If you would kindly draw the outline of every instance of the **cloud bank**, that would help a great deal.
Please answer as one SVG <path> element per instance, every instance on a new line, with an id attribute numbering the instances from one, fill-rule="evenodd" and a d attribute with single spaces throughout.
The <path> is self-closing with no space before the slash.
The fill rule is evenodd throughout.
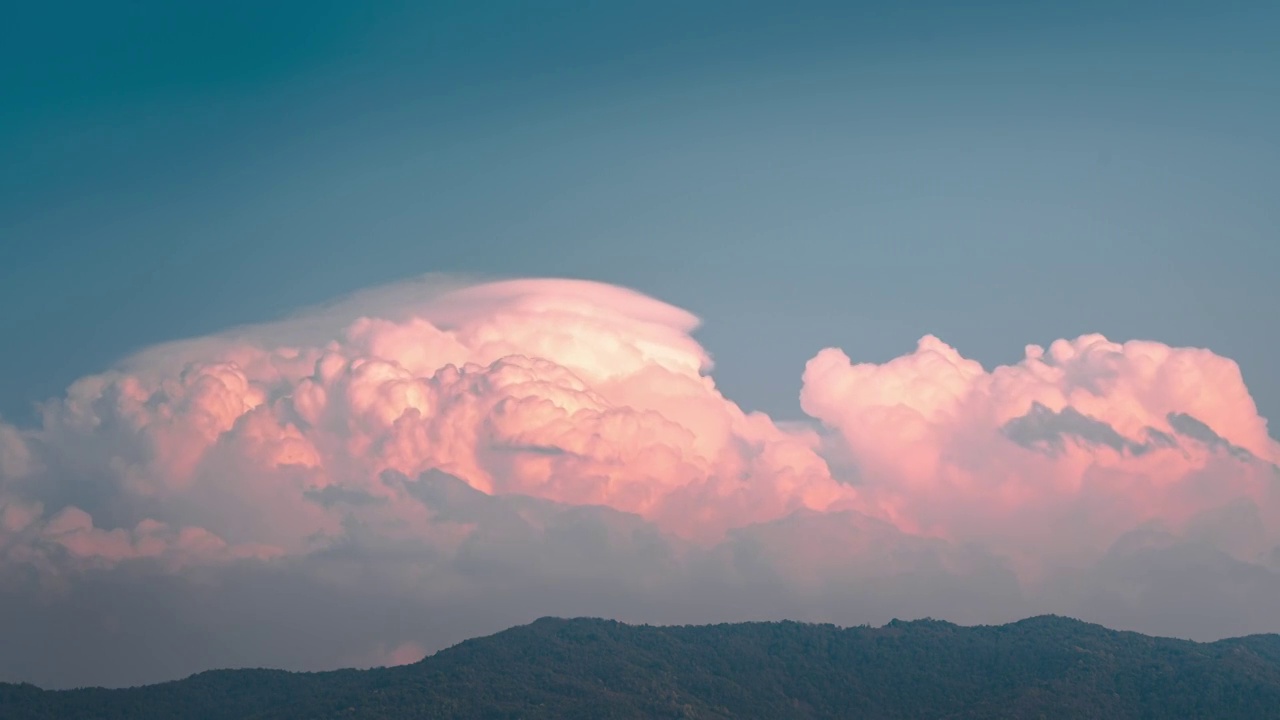
<path id="1" fill-rule="evenodd" d="M 712 358 L 691 336 L 699 321 L 688 312 L 626 289 L 584 281 L 534 280 L 476 283 L 432 277 L 360 294 L 282 321 L 149 349 L 45 402 L 35 428 L 0 424 L 0 612 L 15 629 L 0 647 L 0 678 L 54 685 L 147 683 L 213 667 L 260 665 L 307 669 L 406 662 L 449 643 L 543 615 L 604 615 L 637 622 L 702 622 L 774 618 L 856 623 L 929 615 L 961 622 L 1000 622 L 1036 612 L 1060 612 L 1150 632 L 1203 638 L 1280 629 L 1280 452 L 1233 362 L 1205 350 L 1088 336 L 1027 348 L 1023 361 L 989 371 L 931 335 L 912 352 L 883 364 L 855 363 L 837 348 L 821 350 L 805 367 L 799 399 L 812 424 L 783 423 L 741 409 L 715 387 Z"/>

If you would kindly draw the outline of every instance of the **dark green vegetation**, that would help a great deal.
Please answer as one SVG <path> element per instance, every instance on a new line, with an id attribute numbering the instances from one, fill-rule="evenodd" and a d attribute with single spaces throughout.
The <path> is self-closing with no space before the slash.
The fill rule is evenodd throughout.
<path id="1" fill-rule="evenodd" d="M 611 621 L 547 619 L 460 644 L 413 665 L 383 669 L 306 674 L 264 670 L 208 671 L 177 682 L 124 690 L 42 691 L 30 685 L 0 685 L 0 716 L 7 720 L 35 718 L 189 719 L 294 718 L 998 718 L 1280 718 L 1280 635 L 1254 636 L 1204 644 L 1127 633 L 1047 615 L 1003 626 L 962 627 L 938 621 L 894 622 L 882 628 L 843 628 L 787 622 L 675 627 L 631 626 Z"/>

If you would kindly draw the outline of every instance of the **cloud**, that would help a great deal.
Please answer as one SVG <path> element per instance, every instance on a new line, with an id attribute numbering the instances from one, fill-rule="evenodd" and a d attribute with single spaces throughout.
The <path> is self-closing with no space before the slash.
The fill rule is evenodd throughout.
<path id="1" fill-rule="evenodd" d="M 1178 635 L 1276 628 L 1280 615 L 1264 597 L 1280 576 L 1280 454 L 1234 363 L 1204 350 L 1087 336 L 1029 349 L 1021 363 L 988 371 L 933 336 L 888 364 L 855 364 L 838 349 L 822 350 L 805 367 L 800 403 L 814 424 L 783 423 L 743 410 L 716 389 L 711 356 L 692 337 L 699 320 L 688 312 L 626 289 L 583 281 L 527 280 L 485 283 L 431 277 L 361 293 L 277 322 L 149 348 L 45 403 L 34 427 L 0 426 L 0 614 L 30 619 L 0 651 L 0 677 L 55 685 L 152 681 L 219 666 L 266 665 L 305 669 L 405 661 L 465 637 L 548 614 L 590 614 L 653 622 L 704 622 L 782 617 L 852 623 L 922 615 L 991 623 L 1049 609 Z"/>
<path id="2" fill-rule="evenodd" d="M 862 501 L 882 507 L 905 528 L 954 539 L 981 538 L 1009 551 L 1080 558 L 1097 555 L 1131 528 L 1156 519 L 1181 529 L 1200 512 L 1244 499 L 1257 503 L 1271 531 L 1260 542 L 1275 542 L 1280 525 L 1276 497 L 1276 461 L 1280 455 L 1233 362 L 1201 349 L 1173 348 L 1151 342 L 1113 343 L 1096 334 L 1053 343 L 1048 353 L 1032 345 L 1021 363 L 988 371 L 933 336 L 922 339 L 915 352 L 882 364 L 854 364 L 840 350 L 825 349 L 807 364 L 801 405 L 839 435 L 859 464 Z"/>

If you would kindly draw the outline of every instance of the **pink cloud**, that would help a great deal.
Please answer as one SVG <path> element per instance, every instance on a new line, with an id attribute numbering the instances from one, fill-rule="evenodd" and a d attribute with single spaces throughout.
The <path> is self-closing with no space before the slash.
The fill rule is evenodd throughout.
<path id="1" fill-rule="evenodd" d="M 1138 523 L 1156 519 L 1182 524 L 1199 512 L 1241 497 L 1267 503 L 1268 464 L 1280 457 L 1234 363 L 1205 350 L 1172 348 L 1154 342 L 1111 343 L 1097 334 L 1028 349 L 1023 362 L 989 371 L 930 335 L 913 352 L 883 364 L 854 363 L 838 349 L 822 350 L 805 367 L 801 400 L 804 410 L 837 433 L 860 472 L 855 485 L 833 480 L 818 435 L 782 428 L 765 415 L 745 413 L 719 392 L 709 374 L 711 357 L 690 335 L 699 321 L 686 312 L 629 290 L 585 281 L 521 280 L 464 287 L 381 313 L 365 312 L 321 333 L 309 325 L 310 342 L 286 344 L 290 332 L 254 333 L 252 329 L 165 347 L 108 373 L 83 379 L 45 410 L 44 427 L 23 433 L 5 427 L 3 465 L 8 475 L 32 474 L 35 444 L 53 454 L 63 474 L 101 466 L 124 494 L 241 542 L 267 542 L 301 550 L 313 535 L 338 532 L 336 515 L 305 500 L 306 493 L 336 486 L 394 503 L 399 492 L 378 480 L 387 469 L 413 476 L 432 469 L 446 472 L 487 493 L 531 495 L 570 504 L 602 505 L 644 516 L 683 536 L 714 539 L 730 528 L 776 519 L 798 510 L 855 510 L 892 522 L 909 533 L 1024 543 L 1041 534 L 1044 545 L 1098 547 Z M 1172 423 L 1177 413 L 1191 417 L 1222 437 L 1217 446 Z M 1059 531 L 1070 522 L 1093 527 L 1065 544 Z M 1010 429 L 1049 435 L 1018 441 Z M 1244 460 L 1222 450 L 1231 447 L 1253 454 Z"/>
<path id="2" fill-rule="evenodd" d="M 293 526 L 296 547 L 310 533 L 332 531 L 334 524 L 301 499 L 306 491 L 337 485 L 393 500 L 396 492 L 377 481 L 381 472 L 391 469 L 411 476 L 434 468 L 455 475 L 484 492 L 526 494 L 572 504 L 604 505 L 650 517 L 678 534 L 716 537 L 728 527 L 772 519 L 799 508 L 821 509 L 852 501 L 857 492 L 831 479 L 812 439 L 781 430 L 763 415 L 748 415 L 719 393 L 709 375 L 710 357 L 688 334 L 698 322 L 691 314 L 628 290 L 583 281 L 529 280 L 479 285 L 431 299 L 413 316 L 392 320 L 365 315 L 334 331 L 330 340 L 307 346 L 281 345 L 241 335 L 191 343 L 202 355 L 176 344 L 166 348 L 165 361 L 83 379 L 46 410 L 45 425 L 31 436 L 46 447 L 80 445 L 81 465 L 105 465 L 124 492 L 178 509 L 198 496 L 205 505 L 228 505 L 225 522 L 197 512 L 214 534 L 245 524 L 232 511 L 236 502 L 255 508 L 265 502 L 277 506 L 279 527 Z"/>
<path id="3" fill-rule="evenodd" d="M 1101 551 L 1121 533 L 1151 519 L 1182 525 L 1201 512 L 1241 498 L 1271 505 L 1272 465 L 1280 455 L 1233 362 L 1202 349 L 1174 348 L 1151 342 L 1112 343 L 1097 334 L 1053 343 L 1048 352 L 1030 345 L 1022 362 L 988 371 L 934 337 L 923 337 L 915 352 L 883 364 L 853 363 L 838 349 L 823 350 L 807 364 L 801 398 L 803 408 L 838 433 L 860 465 L 867 502 L 881 505 L 892 518 L 911 529 L 957 539 L 979 537 L 1027 550 L 1028 540 L 1048 552 L 1084 546 Z M 1187 422 L 1212 428 L 1221 438 L 1196 437 Z"/>

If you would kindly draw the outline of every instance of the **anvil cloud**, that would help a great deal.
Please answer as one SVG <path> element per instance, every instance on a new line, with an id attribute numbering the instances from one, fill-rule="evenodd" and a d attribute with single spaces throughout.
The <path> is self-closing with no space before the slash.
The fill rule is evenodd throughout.
<path id="1" fill-rule="evenodd" d="M 804 369 L 800 401 L 812 424 L 783 423 L 743 410 L 714 386 L 711 357 L 693 337 L 696 316 L 630 290 L 585 281 L 525 280 L 475 284 L 429 278 L 361 294 L 283 321 L 152 348 L 99 375 L 83 378 L 45 406 L 34 428 L 0 424 L 0 612 L 22 626 L 0 649 L 0 677 L 55 685 L 152 681 L 215 666 L 279 665 L 301 669 L 405 661 L 451 641 L 544 614 L 596 614 L 661 623 L 783 617 L 869 623 L 923 614 L 976 623 L 1053 610 L 1156 632 L 1201 637 L 1280 628 L 1280 453 L 1234 362 L 1205 350 L 1088 336 L 1028 348 L 1021 363 L 987 370 L 935 337 L 924 337 L 915 351 L 880 365 L 853 362 L 838 348 L 822 349 Z"/>

